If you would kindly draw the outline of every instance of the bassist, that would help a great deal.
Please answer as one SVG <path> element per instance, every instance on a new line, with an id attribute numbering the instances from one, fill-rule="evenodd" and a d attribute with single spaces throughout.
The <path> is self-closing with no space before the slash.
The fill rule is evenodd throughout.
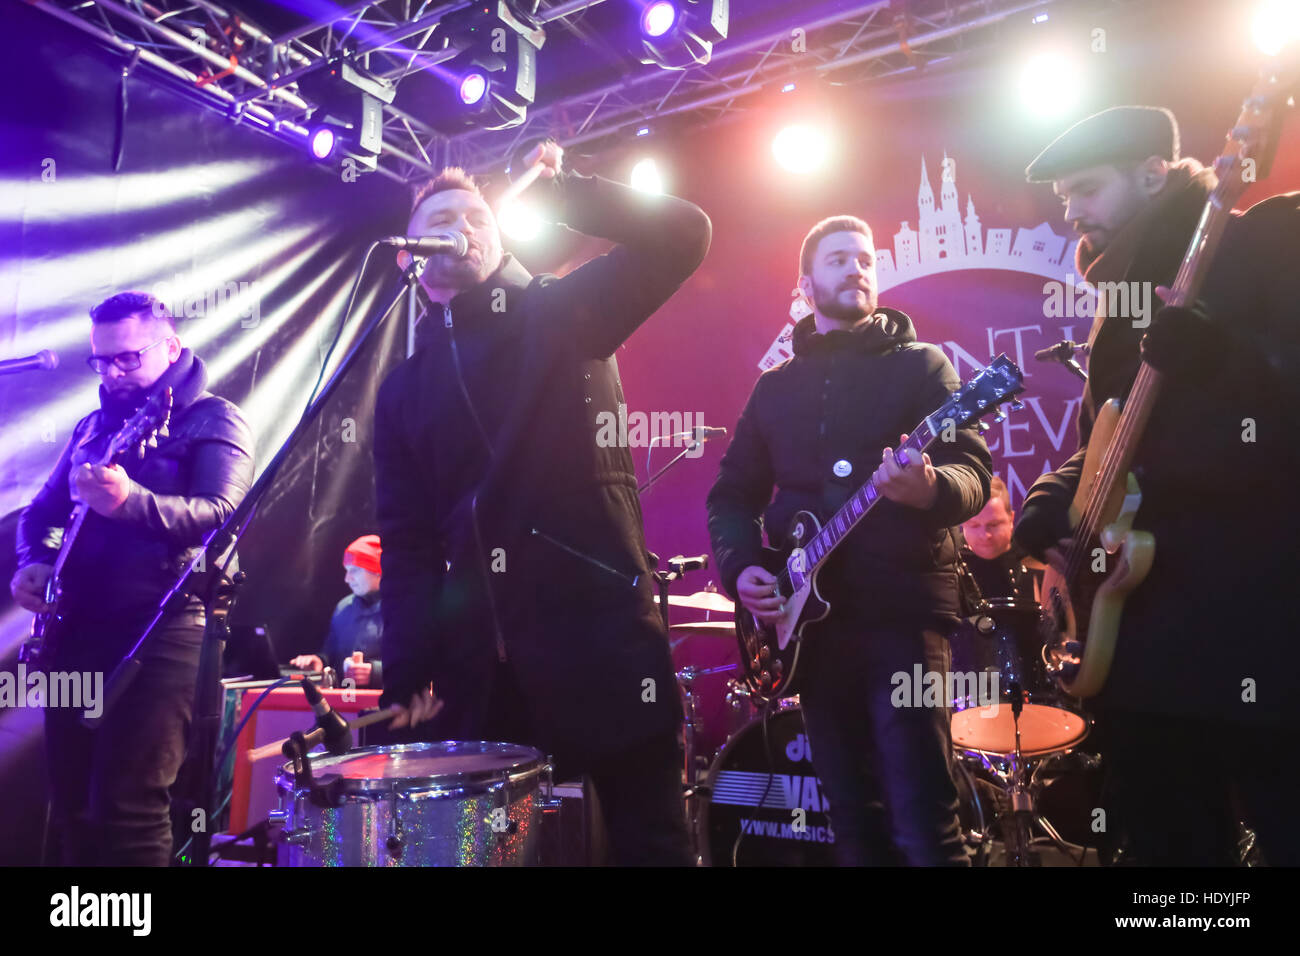
<path id="1" fill-rule="evenodd" d="M 872 475 L 885 499 L 830 557 L 821 578 L 821 593 L 832 606 L 828 620 L 810 626 L 796 680 L 816 770 L 829 801 L 838 860 L 845 865 L 964 865 L 968 862 L 959 834 L 956 791 L 951 777 L 949 717 L 945 700 L 927 707 L 893 706 L 894 674 L 912 675 L 914 664 L 943 679 L 949 656 L 945 633 L 960 614 L 951 527 L 977 514 L 989 495 L 991 459 L 974 426 L 954 429 L 950 441 L 936 441 L 930 453 L 901 467 L 892 454 L 902 435 L 944 402 L 960 386 L 955 371 L 938 347 L 917 342 L 910 317 L 893 309 L 878 309 L 874 246 L 868 225 L 853 216 L 827 218 L 810 231 L 801 249 L 799 289 L 814 309 L 793 332 L 793 358 L 758 378 L 708 498 L 709 531 L 725 588 L 762 621 L 780 612 L 774 576 L 764 567 L 760 515 L 774 547 L 795 513 L 804 508 L 825 519 Z"/>
<path id="2" fill-rule="evenodd" d="M 1300 865 L 1300 842 L 1283 797 L 1298 786 L 1291 735 L 1300 689 L 1288 649 L 1294 620 L 1293 554 L 1300 527 L 1293 499 L 1297 461 L 1293 412 L 1300 404 L 1300 269 L 1300 194 L 1274 196 L 1230 219 L 1194 309 L 1165 307 L 1146 317 L 1123 309 L 1119 297 L 1099 310 L 1090 334 L 1090 374 L 1078 416 L 1079 451 L 1059 469 L 1038 479 L 1028 495 L 1014 536 L 1018 544 L 1059 569 L 1072 543 L 1068 507 L 1078 485 L 1101 404 L 1127 396 L 1143 359 L 1163 375 L 1163 385 L 1131 468 L 1142 495 L 1134 526 L 1155 536 L 1152 569 L 1124 603 L 1113 662 L 1099 695 L 1092 699 L 1101 746 L 1110 768 L 1106 797 L 1107 832 L 1127 835 L 1126 861 L 1142 865 L 1225 865 L 1237 859 L 1237 811 L 1257 830 L 1264 856 L 1275 865 Z M 1029 182 L 1049 183 L 1065 205 L 1064 217 L 1080 235 L 1076 267 L 1090 284 L 1119 283 L 1130 292 L 1171 286 L 1217 177 L 1192 158 L 1179 159 L 1177 122 L 1171 112 L 1148 107 L 1119 107 L 1083 119 L 1046 148 L 1025 170 Z"/>

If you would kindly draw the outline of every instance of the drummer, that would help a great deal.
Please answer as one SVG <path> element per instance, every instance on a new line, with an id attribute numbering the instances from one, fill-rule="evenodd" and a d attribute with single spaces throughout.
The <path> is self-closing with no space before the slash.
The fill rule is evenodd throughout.
<path id="1" fill-rule="evenodd" d="M 298 655 L 291 662 L 291 666 L 317 670 L 330 666 L 345 680 L 351 678 L 357 687 L 382 688 L 382 663 L 379 657 L 382 645 L 382 623 L 379 591 L 381 576 L 381 543 L 378 535 L 370 534 L 356 539 L 345 550 L 343 557 L 345 581 L 352 593 L 341 600 L 336 607 L 324 646 L 319 654 Z"/>
<path id="2" fill-rule="evenodd" d="M 966 543 L 960 554 L 985 600 L 1012 599 L 1037 602 L 1041 575 L 1042 566 L 1027 557 L 1026 553 L 1012 543 L 1015 514 L 1011 506 L 1009 490 L 1002 479 L 993 475 L 989 501 L 979 513 L 960 526 Z"/>

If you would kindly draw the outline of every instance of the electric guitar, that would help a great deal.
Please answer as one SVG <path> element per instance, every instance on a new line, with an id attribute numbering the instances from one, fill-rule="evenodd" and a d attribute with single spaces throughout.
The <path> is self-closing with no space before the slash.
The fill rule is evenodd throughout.
<path id="1" fill-rule="evenodd" d="M 1108 399 L 1100 409 L 1089 440 L 1080 481 L 1068 512 L 1073 544 L 1066 554 L 1064 571 L 1049 567 L 1043 579 L 1040 630 L 1048 672 L 1065 692 L 1080 699 L 1094 696 L 1103 688 L 1114 654 L 1125 599 L 1148 575 L 1155 555 L 1154 535 L 1132 528 L 1142 493 L 1130 468 L 1160 391 L 1162 375 L 1143 360 L 1127 400 Z M 1295 86 L 1295 72 L 1286 80 L 1277 71 L 1280 61 L 1263 71 L 1214 165 L 1218 179 L 1190 241 L 1166 304 L 1177 306 L 1193 304 L 1221 240 L 1233 206 L 1250 183 L 1265 177 L 1273 159 L 1284 109 Z"/>
<path id="2" fill-rule="evenodd" d="M 736 631 L 747 685 L 753 694 L 765 700 L 786 696 L 797 666 L 802 640 L 808 626 L 829 616 L 831 607 L 818 590 L 817 578 L 834 549 L 870 512 L 883 497 L 872 479 L 859 488 L 823 527 L 814 514 L 801 510 L 792 519 L 784 551 L 765 549 L 764 566 L 778 578 L 776 588 L 784 602 L 780 618 L 770 622 L 759 621 L 741 603 L 736 606 Z M 1021 370 L 1004 355 L 1000 355 L 911 431 L 907 440 L 893 454 L 901 466 L 906 462 L 904 451 L 917 463 L 928 446 L 997 408 L 999 421 L 1006 413 L 998 406 L 1023 390 Z M 1013 403 L 1014 410 L 1022 407 L 1018 401 Z"/>
<path id="3" fill-rule="evenodd" d="M 63 596 L 63 570 L 89 510 L 85 503 L 78 502 L 70 514 L 52 572 L 46 583 L 44 598 L 47 608 L 35 615 L 29 636 L 20 650 L 19 659 L 35 668 L 46 669 L 53 658 L 65 621 L 61 608 Z M 157 438 L 167 436 L 173 398 L 171 388 L 164 388 L 152 396 L 112 437 L 104 453 L 94 464 L 108 466 L 134 448 L 142 459 L 147 448 L 157 447 Z"/>

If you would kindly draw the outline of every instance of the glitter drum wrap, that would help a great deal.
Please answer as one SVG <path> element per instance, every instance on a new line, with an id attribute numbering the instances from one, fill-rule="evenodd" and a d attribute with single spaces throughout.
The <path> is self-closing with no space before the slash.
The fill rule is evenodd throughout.
<path id="1" fill-rule="evenodd" d="M 341 756 L 312 756 L 311 768 L 317 783 L 338 794 L 341 806 L 325 808 L 310 800 L 305 790 L 295 790 L 292 764 L 286 764 L 277 774 L 282 813 L 286 814 L 280 854 L 284 866 L 519 866 L 536 862 L 543 800 L 551 769 L 542 753 L 532 748 L 508 743 L 447 741 L 360 749 Z"/>

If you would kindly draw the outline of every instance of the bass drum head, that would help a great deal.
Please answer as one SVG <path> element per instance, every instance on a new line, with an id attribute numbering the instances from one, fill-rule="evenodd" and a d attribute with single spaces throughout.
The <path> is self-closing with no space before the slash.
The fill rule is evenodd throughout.
<path id="1" fill-rule="evenodd" d="M 729 739 L 709 771 L 700 820 L 701 838 L 699 842 L 706 866 L 834 866 L 834 837 L 820 780 L 815 774 L 801 709 L 792 706 L 769 715 L 764 733 L 764 718 L 754 720 Z"/>

